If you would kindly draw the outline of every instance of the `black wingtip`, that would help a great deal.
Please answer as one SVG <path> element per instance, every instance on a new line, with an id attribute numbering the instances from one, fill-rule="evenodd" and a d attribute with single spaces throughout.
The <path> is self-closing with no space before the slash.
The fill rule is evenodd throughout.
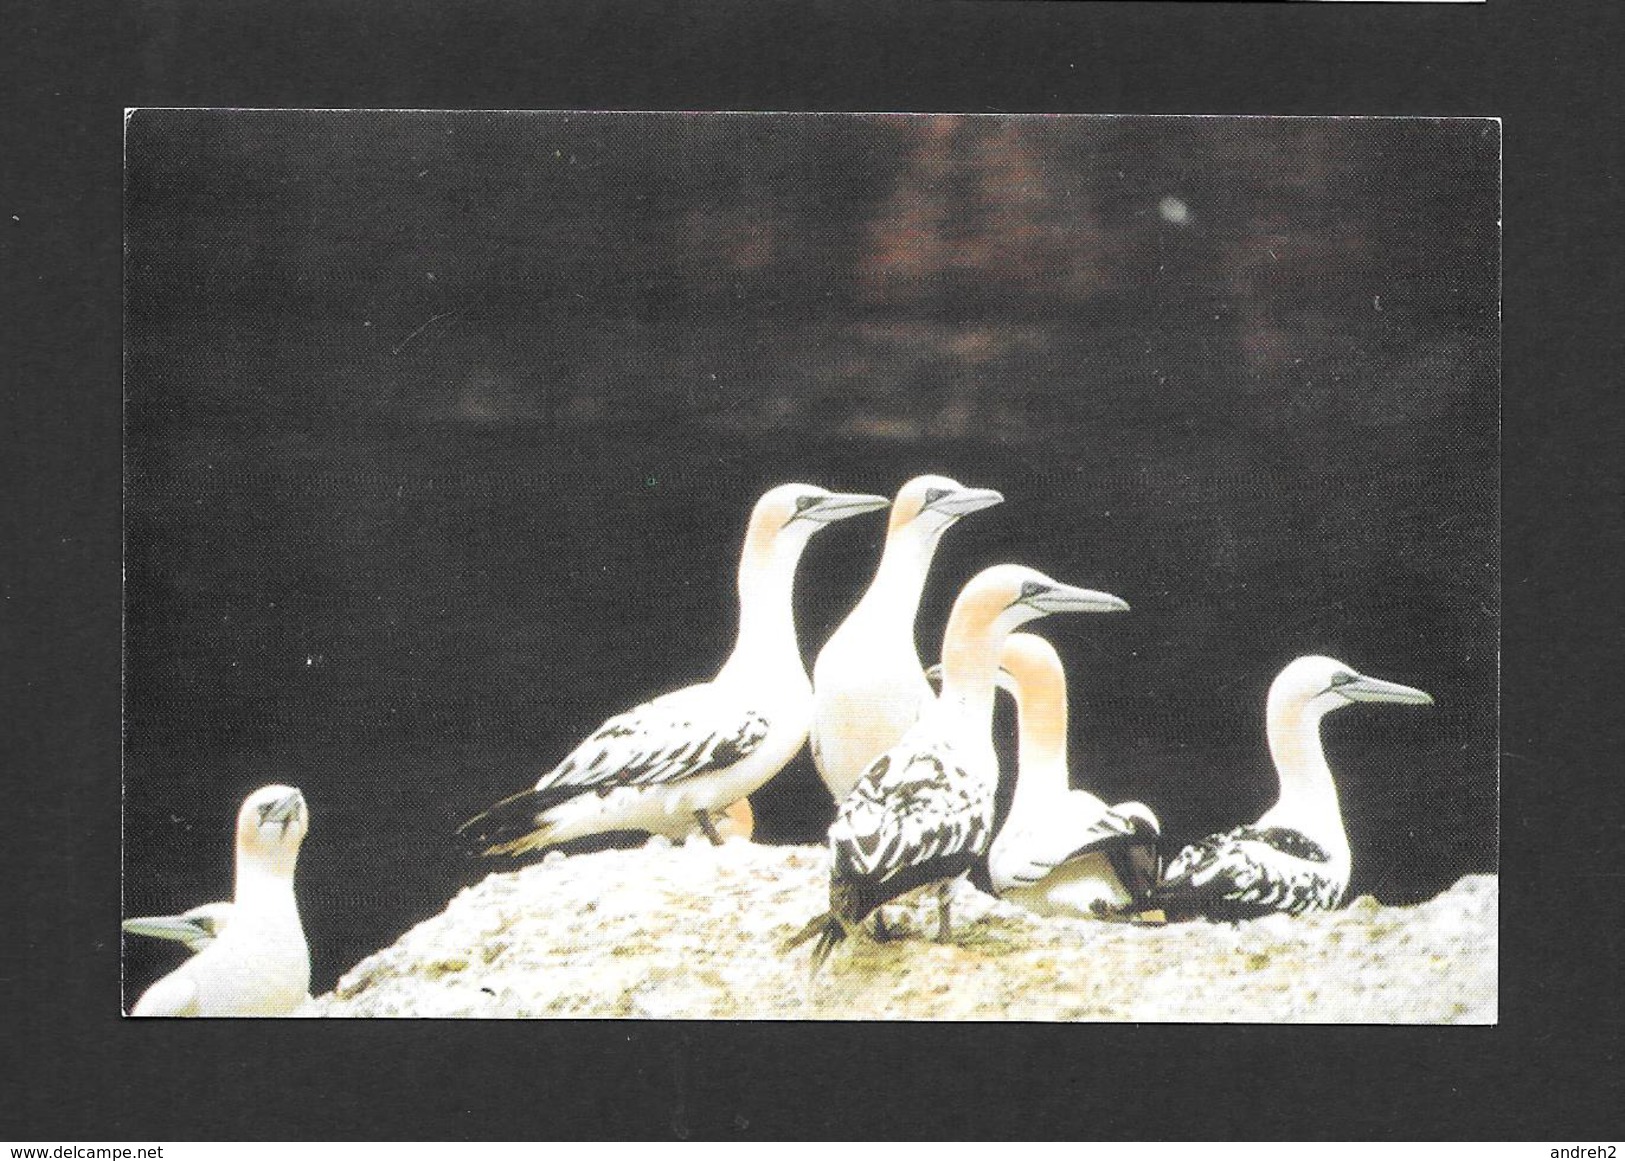
<path id="1" fill-rule="evenodd" d="M 546 827 L 538 822 L 538 816 L 552 805 L 548 792 L 532 789 L 510 796 L 457 827 L 456 835 L 470 854 L 487 857 L 503 854 L 512 854 L 546 845 L 545 835 Z"/>

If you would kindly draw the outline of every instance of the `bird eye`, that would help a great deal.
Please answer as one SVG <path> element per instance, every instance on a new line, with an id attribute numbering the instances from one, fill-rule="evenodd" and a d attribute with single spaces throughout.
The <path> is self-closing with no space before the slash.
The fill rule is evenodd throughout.
<path id="1" fill-rule="evenodd" d="M 1023 582 L 1018 600 L 1025 601 L 1049 591 L 1051 586 L 1038 582 L 1030 580 Z"/>
<path id="2" fill-rule="evenodd" d="M 1331 678 L 1330 683 L 1331 687 L 1340 687 L 1351 683 L 1356 680 L 1356 676 L 1349 672 L 1344 671 L 1336 674 Z"/>
<path id="3" fill-rule="evenodd" d="M 928 507 L 951 494 L 951 490 L 939 487 L 931 487 L 926 490 L 924 497 L 922 506 Z"/>
<path id="4" fill-rule="evenodd" d="M 798 514 L 806 511 L 810 508 L 817 504 L 820 498 L 814 495 L 804 495 L 796 498 L 796 510 Z"/>

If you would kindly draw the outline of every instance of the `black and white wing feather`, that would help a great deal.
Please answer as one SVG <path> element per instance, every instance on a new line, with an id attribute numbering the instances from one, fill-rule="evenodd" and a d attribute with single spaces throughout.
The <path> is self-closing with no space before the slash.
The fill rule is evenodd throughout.
<path id="1" fill-rule="evenodd" d="M 1330 855 L 1318 844 L 1294 829 L 1241 827 L 1229 832 L 1211 836 L 1186 847 L 1170 864 L 1153 894 L 1173 919 L 1197 916 L 1223 921 L 1255 918 L 1278 911 L 1294 914 L 1309 910 L 1335 908 L 1341 900 L 1347 881 L 1332 872 Z"/>
<path id="2" fill-rule="evenodd" d="M 770 722 L 764 715 L 717 696 L 709 686 L 680 691 L 651 701 L 608 720 L 536 784 L 536 791 L 579 791 L 634 786 L 668 785 L 729 768 L 753 752 L 767 736 Z"/>
<path id="3" fill-rule="evenodd" d="M 530 790 L 509 797 L 459 828 L 459 834 L 472 843 L 486 847 L 488 854 L 537 846 L 534 836 L 540 816 L 559 804 L 591 792 L 603 797 L 623 788 L 659 789 L 725 771 L 750 756 L 767 737 L 771 723 L 764 713 L 741 707 L 737 699 L 721 696 L 712 685 L 689 687 L 653 700 L 607 720 Z"/>
<path id="4" fill-rule="evenodd" d="M 948 746 L 901 747 L 877 759 L 843 802 L 829 834 L 833 859 L 831 889 L 833 911 L 846 921 L 860 920 L 881 904 L 923 884 L 956 876 L 985 854 L 990 841 L 994 806 L 992 788 L 960 767 Z"/>

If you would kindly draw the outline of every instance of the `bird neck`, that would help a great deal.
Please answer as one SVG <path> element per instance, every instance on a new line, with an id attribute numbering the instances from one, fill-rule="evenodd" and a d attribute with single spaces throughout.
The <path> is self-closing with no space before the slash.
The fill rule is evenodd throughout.
<path id="1" fill-rule="evenodd" d="M 285 908 L 294 908 L 296 912 L 293 888 L 293 863 L 296 853 L 285 857 L 278 853 L 266 854 L 239 850 L 236 864 L 234 901 L 238 910 L 246 908 L 256 911 Z"/>
<path id="2" fill-rule="evenodd" d="M 911 636 L 924 586 L 940 537 L 940 530 L 934 531 L 912 522 L 889 535 L 874 579 L 860 603 L 863 612 L 878 614 L 888 624 L 907 628 Z"/>
<path id="3" fill-rule="evenodd" d="M 748 543 L 737 574 L 740 610 L 739 627 L 734 649 L 718 680 L 736 676 L 758 681 L 768 672 L 793 670 L 804 682 L 805 673 L 794 622 L 793 587 L 803 541 L 781 539 L 765 545 Z"/>
<path id="4" fill-rule="evenodd" d="M 950 725 L 964 736 L 991 745 L 990 738 L 995 688 L 1000 648 L 1008 630 L 1002 631 L 989 621 L 968 616 L 961 604 L 956 604 L 945 632 L 942 663 L 943 683 L 939 706 Z"/>
<path id="5" fill-rule="evenodd" d="M 1016 683 L 1018 710 L 1018 775 L 1016 783 L 1014 807 L 1024 807 L 1065 792 L 1069 786 L 1067 744 L 1067 704 L 1064 684 L 1049 681 L 1041 682 L 1018 678 Z"/>
<path id="6" fill-rule="evenodd" d="M 1281 821 L 1301 819 L 1340 819 L 1338 797 L 1333 776 L 1325 756 L 1320 734 L 1320 723 L 1325 711 L 1290 701 L 1276 702 L 1273 698 L 1268 708 L 1267 725 L 1269 748 L 1279 778 L 1280 798 L 1270 814 Z"/>

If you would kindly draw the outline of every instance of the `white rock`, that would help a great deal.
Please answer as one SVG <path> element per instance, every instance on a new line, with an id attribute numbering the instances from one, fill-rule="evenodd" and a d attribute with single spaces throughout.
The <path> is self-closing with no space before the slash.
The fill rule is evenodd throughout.
<path id="1" fill-rule="evenodd" d="M 827 906 L 827 852 L 815 847 L 769 847 L 742 842 L 689 844 L 682 852 L 658 836 L 639 849 L 555 859 L 497 875 L 459 893 L 446 910 L 346 973 L 335 991 L 302 1008 L 300 1015 L 461 1017 L 614 1016 L 641 1018 L 914 1018 L 1484 1023 L 1496 1020 L 1497 877 L 1472 875 L 1437 900 L 1412 908 L 1385 908 L 1363 899 L 1344 912 L 1272 917 L 1239 925 L 1194 923 L 1156 928 L 1037 917 L 965 885 L 954 891 L 954 942 L 936 944 L 937 901 L 928 893 L 886 908 L 901 937 L 880 945 L 861 934 L 839 946 L 817 981 L 809 984 L 807 947 L 785 955 L 779 946 Z"/>

